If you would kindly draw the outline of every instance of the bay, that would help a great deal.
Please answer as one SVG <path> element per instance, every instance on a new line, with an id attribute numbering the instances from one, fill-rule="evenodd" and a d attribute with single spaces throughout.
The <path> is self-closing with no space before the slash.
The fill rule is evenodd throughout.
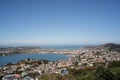
<path id="1" fill-rule="evenodd" d="M 69 57 L 69 56 L 62 54 L 51 54 L 47 53 L 49 54 L 15 54 L 4 56 L 0 56 L 0 66 L 4 65 L 5 64 L 11 63 L 15 63 L 21 60 L 23 60 L 27 58 L 38 60 L 43 59 L 51 61 L 54 61 L 68 59 Z"/>

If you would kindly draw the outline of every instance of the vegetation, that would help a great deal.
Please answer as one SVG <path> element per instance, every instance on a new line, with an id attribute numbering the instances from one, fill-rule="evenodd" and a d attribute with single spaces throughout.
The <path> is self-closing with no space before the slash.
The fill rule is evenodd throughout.
<path id="1" fill-rule="evenodd" d="M 40 79 L 38 80 L 66 80 L 68 79 L 64 76 L 62 76 L 58 74 L 50 74 L 48 75 L 42 75 Z"/>
<path id="2" fill-rule="evenodd" d="M 108 65 L 109 68 L 116 68 L 120 67 L 120 61 L 112 61 L 114 62 L 110 62 Z"/>
<path id="3" fill-rule="evenodd" d="M 93 80 L 115 80 L 115 77 L 113 73 L 108 69 L 101 66 L 97 67 L 96 71 L 95 69 Z"/>
<path id="4" fill-rule="evenodd" d="M 120 80 L 120 61 L 112 61 L 114 62 L 109 62 L 111 63 L 107 64 L 107 68 L 104 62 L 104 64 L 99 63 L 101 64 L 97 63 L 97 66 L 91 67 L 92 68 L 77 69 L 73 68 L 72 70 L 72 68 L 68 68 L 69 74 L 64 76 L 63 76 L 59 74 L 43 75 L 45 76 L 40 77 L 40 79 L 38 80 Z"/>

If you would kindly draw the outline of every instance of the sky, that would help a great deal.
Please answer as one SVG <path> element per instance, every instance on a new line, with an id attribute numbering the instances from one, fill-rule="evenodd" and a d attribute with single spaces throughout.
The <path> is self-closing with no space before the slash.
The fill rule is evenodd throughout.
<path id="1" fill-rule="evenodd" d="M 108 42 L 120 43 L 120 0 L 0 0 L 0 45 L 4 45 L 23 44 L 27 44 L 54 45 L 68 45 L 93 44 L 110 43 Z"/>

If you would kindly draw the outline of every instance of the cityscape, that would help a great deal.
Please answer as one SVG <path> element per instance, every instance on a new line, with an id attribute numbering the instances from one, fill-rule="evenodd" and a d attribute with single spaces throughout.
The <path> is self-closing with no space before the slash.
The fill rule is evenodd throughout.
<path id="1" fill-rule="evenodd" d="M 4 48 L 6 49 L 0 48 L 0 53 L 6 53 L 0 56 L 7 56 L 6 55 L 7 54 L 11 55 L 14 54 L 16 52 L 18 54 L 23 54 L 21 53 L 28 54 L 34 54 L 33 52 L 40 54 L 52 53 L 57 54 L 65 54 L 71 57 L 67 58 L 69 59 L 54 61 L 43 60 L 39 60 L 31 59 L 27 58 L 16 63 L 9 63 L 0 67 L 1 75 L 1 76 L 5 76 L 1 79 L 4 80 L 9 80 L 9 78 L 14 80 L 45 80 L 40 78 L 45 75 L 55 74 L 58 74 L 62 76 L 68 75 L 69 73 L 69 67 L 70 69 L 74 69 L 78 70 L 81 69 L 92 68 L 94 67 L 96 63 L 105 63 L 107 65 L 111 62 L 116 61 L 120 61 L 120 44 L 119 44 L 110 43 L 106 44 L 98 46 L 91 46 L 78 49 L 72 50 L 61 50 L 47 49 L 35 47 L 26 47 L 10 48 Z M 25 50 L 23 49 L 25 48 Z"/>

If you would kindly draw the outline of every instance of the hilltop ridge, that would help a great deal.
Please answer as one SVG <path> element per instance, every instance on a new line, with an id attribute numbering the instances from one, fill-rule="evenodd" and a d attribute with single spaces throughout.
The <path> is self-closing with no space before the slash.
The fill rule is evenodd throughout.
<path id="1" fill-rule="evenodd" d="M 110 51 L 116 51 L 120 52 L 120 44 L 111 43 L 107 43 L 105 44 L 94 46 L 88 46 L 84 47 L 85 49 L 89 48 L 90 49 L 100 49 L 98 50 L 102 49 Z"/>

